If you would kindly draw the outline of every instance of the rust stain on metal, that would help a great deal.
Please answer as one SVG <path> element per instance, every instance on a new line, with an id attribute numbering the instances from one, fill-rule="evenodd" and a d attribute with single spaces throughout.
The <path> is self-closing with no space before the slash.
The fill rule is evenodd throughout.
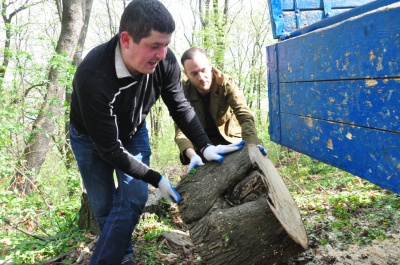
<path id="1" fill-rule="evenodd" d="M 378 59 L 378 63 L 376 69 L 378 71 L 379 71 L 383 70 L 382 59 L 382 57 L 379 57 Z"/>
<path id="2" fill-rule="evenodd" d="M 370 101 L 365 101 L 366 104 L 370 107 L 372 107 L 372 102 Z"/>
<path id="3" fill-rule="evenodd" d="M 373 51 L 372 50 L 369 52 L 369 56 L 370 60 L 372 60 L 376 58 L 376 56 L 375 56 Z"/>
<path id="4" fill-rule="evenodd" d="M 307 119 L 307 124 L 309 127 L 313 127 L 313 121 L 309 116 Z"/>
<path id="5" fill-rule="evenodd" d="M 379 83 L 374 79 L 367 79 L 366 82 L 366 86 L 371 87 L 375 86 Z"/>
<path id="6" fill-rule="evenodd" d="M 333 149 L 333 143 L 331 139 L 329 139 L 327 143 L 327 148 L 331 149 L 332 151 Z"/>

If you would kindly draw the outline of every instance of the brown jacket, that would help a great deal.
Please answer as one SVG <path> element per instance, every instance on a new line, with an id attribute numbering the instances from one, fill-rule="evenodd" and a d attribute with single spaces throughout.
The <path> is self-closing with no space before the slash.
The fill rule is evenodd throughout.
<path id="1" fill-rule="evenodd" d="M 247 104 L 242 91 L 236 85 L 232 78 L 213 67 L 212 69 L 213 79 L 210 91 L 210 112 L 213 119 L 218 128 L 221 135 L 227 142 L 234 143 L 238 142 L 243 139 L 246 143 L 262 144 L 261 140 L 257 137 L 254 121 L 254 116 Z M 193 108 L 203 127 L 205 126 L 205 116 L 203 106 L 196 88 L 191 84 L 189 80 L 185 80 L 183 84 L 184 93 Z M 188 159 L 184 153 L 185 150 L 189 148 L 197 149 L 186 137 L 179 128 L 175 124 L 175 141 L 179 147 L 182 164 L 188 164 Z"/>

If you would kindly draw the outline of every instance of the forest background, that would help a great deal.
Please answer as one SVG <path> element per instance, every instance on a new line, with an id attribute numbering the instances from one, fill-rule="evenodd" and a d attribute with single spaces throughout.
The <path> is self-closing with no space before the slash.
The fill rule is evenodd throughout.
<path id="1" fill-rule="evenodd" d="M 89 239 L 76 227 L 83 188 L 69 144 L 68 135 L 68 117 L 72 78 L 76 67 L 90 49 L 108 40 L 118 32 L 120 14 L 129 1 L 121 0 L 1 0 L 0 5 L 2 19 L 0 34 L 0 167 L 0 260 L 12 261 L 16 264 L 34 264 L 76 248 Z M 183 51 L 192 46 L 202 46 L 208 51 L 214 66 L 233 77 L 244 92 L 248 104 L 255 114 L 258 132 L 273 161 L 293 195 L 305 220 L 306 227 L 311 241 L 322 245 L 335 245 L 345 249 L 351 243 L 367 244 L 375 240 L 397 240 L 400 202 L 399 196 L 375 186 L 357 177 L 270 142 L 268 132 L 268 106 L 265 47 L 273 43 L 267 0 L 161 0 L 175 18 L 176 29 L 170 46 L 179 60 Z M 173 124 L 163 103 L 159 101 L 152 109 L 147 122 L 151 136 L 152 155 L 151 166 L 176 182 L 185 169 L 179 162 L 178 150 L 173 140 Z M 355 224 L 361 214 L 368 222 Z"/>

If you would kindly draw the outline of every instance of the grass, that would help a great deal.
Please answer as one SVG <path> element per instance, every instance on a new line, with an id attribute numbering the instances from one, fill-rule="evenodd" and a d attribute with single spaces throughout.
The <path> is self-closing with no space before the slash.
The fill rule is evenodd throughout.
<path id="1" fill-rule="evenodd" d="M 400 195 L 383 189 L 367 181 L 318 161 L 312 159 L 304 155 L 295 154 L 294 163 L 278 167 L 279 171 L 296 202 L 303 218 L 310 240 L 322 245 L 329 244 L 340 249 L 346 249 L 352 244 L 365 245 L 370 243 L 374 240 L 383 240 L 390 237 L 392 233 L 399 233 L 400 223 Z"/>

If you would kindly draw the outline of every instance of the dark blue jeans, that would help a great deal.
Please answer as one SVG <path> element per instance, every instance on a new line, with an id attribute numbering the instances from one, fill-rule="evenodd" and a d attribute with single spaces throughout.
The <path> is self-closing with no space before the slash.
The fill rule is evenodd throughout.
<path id="1" fill-rule="evenodd" d="M 79 133 L 71 124 L 70 129 L 70 139 L 72 148 L 94 213 L 100 226 L 101 232 L 89 265 L 95 265 L 104 264 L 108 265 L 113 264 L 120 265 L 124 258 L 133 256 L 132 242 L 131 240 L 132 234 L 146 203 L 148 196 L 148 184 L 140 180 L 138 180 L 116 169 L 111 165 L 100 158 L 89 136 Z M 142 162 L 149 166 L 151 151 L 149 141 L 148 131 L 145 125 L 130 139 L 123 142 L 124 148 Z M 117 187 L 115 186 L 114 173 L 117 181 Z"/>

